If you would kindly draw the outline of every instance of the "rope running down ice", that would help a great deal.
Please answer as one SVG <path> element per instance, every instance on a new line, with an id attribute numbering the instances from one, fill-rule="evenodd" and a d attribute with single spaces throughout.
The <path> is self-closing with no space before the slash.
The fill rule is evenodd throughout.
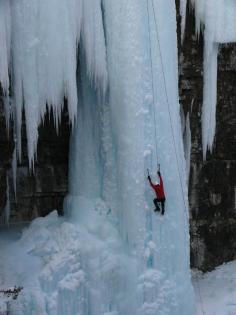
<path id="1" fill-rule="evenodd" d="M 182 183 L 180 172 L 180 168 L 178 160 L 177 152 L 176 143 L 174 136 L 174 133 L 172 119 L 170 110 L 170 106 L 168 96 L 166 81 L 164 69 L 164 67 L 162 55 L 160 42 L 159 38 L 158 25 L 155 12 L 153 0 L 151 0 L 152 7 L 155 25 L 156 27 L 156 32 L 158 47 L 160 55 L 161 65 L 163 78 L 164 82 L 164 86 L 166 98 L 166 101 L 168 106 L 168 110 L 171 128 L 172 137 L 173 141 L 176 159 L 178 171 L 179 179 L 181 187 L 185 213 L 187 219 L 188 221 L 188 213 L 186 204 L 184 196 L 183 184 Z M 197 285 L 199 293 L 201 307 L 202 309 L 202 314 L 205 315 L 205 312 L 203 306 L 203 302 L 202 298 L 198 281 L 197 280 Z M 147 0 L 148 21 L 149 25 L 149 31 L 150 47 L 150 51 L 151 49 L 151 43 L 150 26 L 149 5 L 149 0 Z M 154 85 L 152 57 L 152 52 L 151 55 L 151 63 L 152 79 L 153 97 L 154 95 Z M 155 123 L 156 123 L 156 118 L 154 115 Z M 197 247 L 197 251 L 199 252 L 199 250 Z M 156 125 L 155 126 L 155 132 L 156 130 Z"/>
<path id="2" fill-rule="evenodd" d="M 151 35 L 151 28 L 149 14 L 149 1 L 147 0 L 147 11 L 148 21 L 149 39 L 149 52 L 151 65 L 151 69 L 152 81 L 151 79 L 152 85 L 153 101 L 154 105 L 153 114 L 154 112 L 154 117 L 155 135 L 155 150 L 156 154 L 157 170 L 158 168 L 158 162 L 157 145 L 157 131 L 156 116 L 156 112 L 155 108 L 156 102 L 156 98 L 154 86 L 154 81 L 153 64 L 152 48 Z"/>

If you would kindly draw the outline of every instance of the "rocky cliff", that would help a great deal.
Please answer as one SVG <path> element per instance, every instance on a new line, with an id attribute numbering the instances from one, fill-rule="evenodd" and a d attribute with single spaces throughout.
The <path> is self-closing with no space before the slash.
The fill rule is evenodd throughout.
<path id="1" fill-rule="evenodd" d="M 180 70 L 180 101 L 184 109 L 185 114 L 190 113 L 191 137 L 191 166 L 189 182 L 190 217 L 191 237 L 191 262 L 193 267 L 199 267 L 204 270 L 209 270 L 224 262 L 236 259 L 236 105 L 236 91 L 235 87 L 236 77 L 236 45 L 222 45 L 218 58 L 218 78 L 217 109 L 217 120 L 216 133 L 214 147 L 212 154 L 208 152 L 206 161 L 203 161 L 202 155 L 201 122 L 201 114 L 203 94 L 203 37 L 196 38 L 195 33 L 195 29 L 194 14 L 187 14 L 186 34 L 184 42 L 180 50 L 179 58 Z"/>
<path id="2" fill-rule="evenodd" d="M 19 222 L 25 222 L 30 221 L 36 217 L 45 215 L 56 208 L 62 215 L 63 203 L 64 197 L 67 191 L 69 138 L 70 132 L 69 120 L 66 109 L 63 113 L 61 126 L 57 135 L 52 116 L 51 118 L 48 112 L 45 118 L 39 129 L 39 137 L 37 155 L 34 171 L 28 169 L 27 146 L 27 142 L 24 122 L 22 128 L 22 161 L 17 163 L 16 180 L 16 195 L 14 191 L 14 178 L 13 174 L 12 163 L 14 148 L 13 126 L 10 123 L 10 132 L 8 137 L 7 133 L 2 101 L 0 100 L 1 104 L 0 127 L 0 145 L 1 149 L 0 158 L 0 211 L 2 224 L 6 221 L 4 210 L 9 195 L 11 212 L 10 223 Z M 7 191 L 7 180 L 9 183 L 9 191 Z"/>

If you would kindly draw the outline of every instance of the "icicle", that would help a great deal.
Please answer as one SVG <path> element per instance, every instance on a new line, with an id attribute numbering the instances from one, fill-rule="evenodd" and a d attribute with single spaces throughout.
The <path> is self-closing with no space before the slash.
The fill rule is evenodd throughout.
<path id="1" fill-rule="evenodd" d="M 17 167 L 17 160 L 16 147 L 16 143 L 15 145 L 12 158 L 12 170 L 13 184 L 14 192 L 15 200 L 17 199 L 16 196 L 16 183 Z"/>
<path id="2" fill-rule="evenodd" d="M 19 160 L 21 160 L 21 130 L 23 105 L 24 105 L 26 125 L 29 165 L 33 165 L 38 139 L 38 127 L 46 111 L 46 105 L 52 109 L 57 129 L 61 119 L 61 112 L 64 105 L 64 96 L 67 100 L 70 121 L 73 125 L 77 112 L 77 82 L 76 78 L 77 62 L 77 48 L 81 37 L 86 59 L 87 71 L 91 80 L 104 96 L 107 85 L 106 50 L 101 4 L 101 0 L 63 0 L 59 1 L 53 0 L 31 1 L 19 0 L 0 0 L 0 43 L 1 47 L 0 58 L 0 80 L 4 93 L 8 94 L 9 84 L 9 75 L 8 70 L 10 55 L 12 56 L 12 74 L 13 102 L 15 109 L 15 127 L 17 135 L 17 149 Z"/>
<path id="3" fill-rule="evenodd" d="M 199 37 L 201 30 L 201 24 L 204 23 L 205 15 L 205 7 L 206 3 L 205 0 L 191 0 L 191 3 L 192 5 L 195 9 L 195 27 L 196 35 Z"/>
<path id="4" fill-rule="evenodd" d="M 6 126 L 7 133 L 7 137 L 9 138 L 10 130 L 10 126 L 11 110 L 10 100 L 9 96 L 5 96 L 7 97 L 4 97 L 3 101 L 4 105 L 4 110 Z"/>
<path id="5" fill-rule="evenodd" d="M 191 151 L 191 135 L 190 120 L 189 113 L 188 113 L 185 120 L 185 124 L 184 139 L 184 152 L 186 164 L 186 171 L 187 183 L 189 179 L 190 169 Z"/>
<path id="6" fill-rule="evenodd" d="M 9 192 L 9 180 L 8 175 L 7 173 L 6 182 L 7 180 L 6 196 L 7 197 L 6 204 L 4 210 L 4 214 L 5 224 L 8 225 L 9 225 L 10 211 L 10 207 Z"/>
<path id="7" fill-rule="evenodd" d="M 73 126 L 77 111 L 77 83 L 76 79 L 77 61 L 77 47 L 82 33 L 83 46 L 86 54 L 87 70 L 93 83 L 105 94 L 107 83 L 106 54 L 105 40 L 102 17 L 101 0 L 64 0 L 58 1 L 54 0 L 32 1 L 23 0 L 21 1 L 13 0 L 11 4 L 12 26 L 12 37 L 13 91 L 15 108 L 16 128 L 19 160 L 21 156 L 21 129 L 23 104 L 24 104 L 26 124 L 29 165 L 33 166 L 38 137 L 38 127 L 46 111 L 46 103 L 52 109 L 55 123 L 57 130 L 61 119 L 61 113 L 64 103 L 64 96 L 67 100 L 70 120 Z"/>
<path id="8" fill-rule="evenodd" d="M 184 137 L 185 125 L 185 118 L 184 111 L 182 106 L 180 106 L 180 112 L 181 126 L 182 134 Z"/>
<path id="9" fill-rule="evenodd" d="M 186 14 L 187 0 L 180 0 L 180 7 L 181 23 L 181 42 L 183 42 L 184 38 L 185 29 L 186 21 Z"/>
<path id="10" fill-rule="evenodd" d="M 86 54 L 87 70 L 89 77 L 94 83 L 97 89 L 99 87 L 104 95 L 107 85 L 107 80 L 106 53 L 105 39 L 104 34 L 102 16 L 101 4 L 101 0 L 84 0 L 83 5 L 83 13 L 82 34 L 83 44 Z"/>
<path id="11" fill-rule="evenodd" d="M 183 109 L 181 105 L 180 109 L 180 113 L 182 132 L 184 148 L 185 163 L 186 171 L 187 185 L 188 183 L 189 175 L 190 171 L 190 167 L 191 149 L 191 136 L 190 119 L 190 115 L 188 111 L 186 118 Z M 192 104 L 193 102 L 192 100 L 191 107 L 192 109 Z"/>
<path id="12" fill-rule="evenodd" d="M 202 134 L 203 156 L 204 160 L 206 159 L 206 155 L 207 149 L 212 150 L 215 134 L 216 122 L 216 115 L 217 93 L 217 62 L 218 48 L 218 44 L 209 43 L 205 41 L 204 56 L 204 90 L 203 97 L 202 120 Z"/>

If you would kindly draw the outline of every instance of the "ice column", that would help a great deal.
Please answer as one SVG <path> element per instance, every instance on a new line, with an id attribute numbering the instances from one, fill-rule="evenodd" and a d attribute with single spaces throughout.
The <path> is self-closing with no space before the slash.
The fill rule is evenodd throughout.
<path id="1" fill-rule="evenodd" d="M 185 30 L 186 18 L 187 1 L 188 0 L 180 0 L 180 7 L 181 23 L 181 41 L 183 42 Z"/>
<path id="2" fill-rule="evenodd" d="M 201 24 L 204 25 L 204 85 L 203 98 L 202 121 L 202 136 L 203 154 L 204 160 L 206 157 L 206 153 L 208 149 L 212 151 L 215 134 L 216 122 L 217 87 L 217 62 L 218 48 L 219 44 L 234 42 L 236 41 L 236 4 L 234 0 L 230 0 L 226 1 L 222 0 L 191 0 L 195 8 L 196 24 L 196 32 L 199 34 L 201 28 Z"/>
<path id="3" fill-rule="evenodd" d="M 189 262 L 188 205 L 184 154 L 179 113 L 178 92 L 176 17 L 175 1 L 147 1 L 142 3 L 135 1 L 104 1 L 106 25 L 109 81 L 109 100 L 116 156 L 117 192 L 117 209 L 121 234 L 131 253 L 135 254 L 138 261 L 141 274 L 138 287 L 143 301 L 138 307 L 137 314 L 194 314 L 194 299 L 190 281 Z M 146 168 L 150 169 L 154 181 L 156 174 L 156 147 L 167 194 L 166 216 L 161 218 L 153 213 L 152 194 L 146 178 Z M 147 258 L 146 264 L 142 264 L 143 258 Z M 184 284 L 181 291 L 178 283 Z"/>

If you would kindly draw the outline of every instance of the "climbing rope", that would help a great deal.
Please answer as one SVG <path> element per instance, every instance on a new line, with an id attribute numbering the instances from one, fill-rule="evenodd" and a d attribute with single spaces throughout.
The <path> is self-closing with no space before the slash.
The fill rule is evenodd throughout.
<path id="1" fill-rule="evenodd" d="M 153 0 L 151 0 L 153 13 L 156 30 L 157 39 L 159 54 L 160 52 L 161 68 L 163 77 L 165 94 L 166 98 L 166 102 L 167 104 L 170 123 L 171 129 L 172 138 L 174 146 L 175 155 L 177 164 L 179 180 L 181 188 L 182 193 L 182 197 L 184 205 L 184 209 L 186 214 L 186 217 L 188 217 L 188 212 L 185 199 L 184 196 L 184 191 L 180 173 L 180 168 L 178 160 L 177 149 L 176 143 L 175 139 L 174 134 L 173 124 L 170 109 L 169 99 L 168 96 L 167 87 L 164 69 L 163 59 L 162 55 L 160 42 L 159 37 L 158 27 L 154 5 Z M 148 2 L 149 4 L 149 0 L 147 0 Z"/>
<path id="2" fill-rule="evenodd" d="M 154 86 L 154 80 L 153 63 L 152 49 L 151 34 L 151 28 L 149 14 L 149 1 L 147 0 L 147 14 L 148 18 L 149 42 L 149 51 L 151 67 L 151 71 L 152 81 L 151 79 L 152 85 L 153 101 L 154 105 L 153 114 L 154 112 L 153 118 L 154 116 L 155 135 L 155 148 L 157 165 L 158 167 L 158 162 L 157 145 L 157 132 L 156 115 L 155 105 L 156 103 L 156 98 Z"/>
<path id="3" fill-rule="evenodd" d="M 166 78 L 165 76 L 163 60 L 161 48 L 159 37 L 158 25 L 155 11 L 154 6 L 153 0 L 150 0 L 151 2 L 154 20 L 156 29 L 156 33 L 158 48 L 160 54 L 161 66 L 164 84 L 164 87 L 169 116 L 172 137 L 176 159 L 179 179 L 180 184 L 181 188 L 182 196 L 184 207 L 185 215 L 188 222 L 188 212 L 185 199 L 184 196 L 184 192 L 182 180 L 181 181 L 180 169 L 177 152 L 177 147 L 175 139 L 174 134 L 173 124 L 171 114 L 169 101 L 167 89 Z M 155 101 L 154 77 L 153 70 L 152 54 L 151 39 L 150 15 L 149 4 L 149 0 L 147 0 L 147 12 L 149 29 L 150 53 L 151 64 L 152 80 L 153 97 Z M 197 282 L 196 280 L 199 295 L 202 314 L 205 315 L 205 312 L 203 306 L 203 300 L 201 294 L 200 287 L 197 278 Z M 156 151 L 157 149 L 157 143 L 156 124 L 155 107 L 154 109 L 155 133 L 156 141 Z M 198 245 L 199 247 L 198 241 L 197 244 L 197 254 L 199 254 L 199 250 Z M 187 231 L 186 227 L 184 231 Z M 157 155 L 157 150 L 156 152 L 156 157 Z M 186 223 L 184 219 L 185 224 L 186 226 Z"/>

